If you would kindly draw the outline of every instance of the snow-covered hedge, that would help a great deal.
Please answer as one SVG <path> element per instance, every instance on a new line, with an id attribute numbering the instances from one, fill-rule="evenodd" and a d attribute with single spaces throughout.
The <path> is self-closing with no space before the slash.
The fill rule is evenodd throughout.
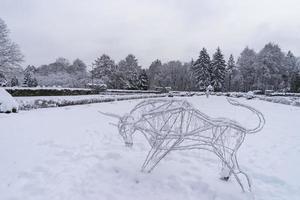
<path id="1" fill-rule="evenodd" d="M 17 112 L 18 110 L 18 104 L 15 100 L 5 89 L 1 88 L 0 89 L 0 113 L 6 113 Z"/>
<path id="2" fill-rule="evenodd" d="M 119 93 L 130 94 L 136 94 L 141 93 L 145 94 L 143 93 L 148 94 L 158 94 L 161 92 L 154 90 L 129 90 L 113 89 L 109 89 L 105 92 L 108 93 L 116 93 L 121 94 Z"/>
<path id="3" fill-rule="evenodd" d="M 281 96 L 296 97 L 300 97 L 300 93 L 286 93 L 274 92 L 268 95 L 269 96 Z"/>
<path id="4" fill-rule="evenodd" d="M 258 99 L 274 103 L 278 103 L 288 105 L 299 106 L 300 108 L 300 98 L 298 97 L 281 97 L 275 96 L 271 97 L 265 96 L 256 96 L 257 99 L 258 97 Z"/>
<path id="5" fill-rule="evenodd" d="M 53 107 L 57 107 L 73 105 L 77 105 L 95 103 L 109 102 L 114 101 L 118 101 L 136 99 L 151 98 L 164 97 L 168 96 L 165 94 L 144 94 L 140 95 L 96 95 L 76 96 L 72 96 L 40 97 L 16 97 L 16 99 L 20 106 L 20 110 L 27 110 L 41 108 Z"/>
<path id="6" fill-rule="evenodd" d="M 78 95 L 82 95 L 97 94 L 98 92 L 96 90 L 83 88 L 69 88 L 49 87 L 31 87 L 33 88 L 27 87 L 5 87 L 6 90 L 13 96 L 59 96 Z"/>
<path id="7" fill-rule="evenodd" d="M 283 94 L 285 93 L 275 93 L 274 94 L 270 96 L 262 95 L 256 95 L 251 92 L 246 93 L 242 92 L 213 92 L 212 95 L 221 96 L 225 96 L 237 98 L 241 98 L 241 97 L 245 98 L 249 100 L 250 99 L 256 98 L 260 100 L 266 101 L 274 103 L 278 103 L 288 105 L 299 106 L 300 108 L 300 96 L 298 96 L 298 93 L 286 93 L 288 95 L 284 96 Z M 277 94 L 282 94 L 281 96 L 279 95 L 274 95 Z"/>

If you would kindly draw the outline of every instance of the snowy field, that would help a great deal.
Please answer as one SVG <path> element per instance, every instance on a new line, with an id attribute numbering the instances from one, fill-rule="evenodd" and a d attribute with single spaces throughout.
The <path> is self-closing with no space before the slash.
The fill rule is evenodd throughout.
<path id="1" fill-rule="evenodd" d="M 126 148 L 115 127 L 108 124 L 116 120 L 97 113 L 99 111 L 123 114 L 130 111 L 140 100 L 135 100 L 42 109 L 27 111 L 21 111 L 16 114 L 0 114 L 0 200 L 112 200 L 116 199 L 139 200 L 180 200 L 184 199 L 211 200 L 234 200 L 249 199 L 272 200 L 296 200 L 300 199 L 300 108 L 292 106 L 271 103 L 266 101 L 237 99 L 260 110 L 265 115 L 266 121 L 265 128 L 259 133 L 252 135 L 248 135 L 238 154 L 240 166 L 251 177 L 253 186 L 253 194 L 243 193 L 234 179 L 225 182 L 219 179 L 220 163 L 214 155 L 200 150 L 191 151 L 171 152 L 157 167 L 151 174 L 140 173 L 140 168 L 146 156 L 149 146 L 143 137 L 136 133 L 133 148 Z M 213 117 L 228 117 L 237 121 L 249 128 L 256 126 L 256 117 L 246 110 L 228 104 L 225 97 L 213 96 L 208 99 L 201 97 L 184 97 L 202 111 Z"/>

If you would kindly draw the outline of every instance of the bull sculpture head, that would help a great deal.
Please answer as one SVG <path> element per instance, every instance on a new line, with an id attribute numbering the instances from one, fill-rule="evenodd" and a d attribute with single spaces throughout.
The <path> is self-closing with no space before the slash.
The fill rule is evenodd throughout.
<path id="1" fill-rule="evenodd" d="M 135 130 L 134 131 L 133 124 L 133 117 L 129 114 L 125 114 L 124 116 L 120 116 L 112 113 L 108 113 L 100 112 L 100 111 L 98 112 L 104 115 L 116 118 L 119 120 L 118 124 L 109 123 L 112 125 L 117 127 L 119 131 L 119 133 L 123 139 L 126 147 L 131 147 L 133 146 L 133 134 Z"/>

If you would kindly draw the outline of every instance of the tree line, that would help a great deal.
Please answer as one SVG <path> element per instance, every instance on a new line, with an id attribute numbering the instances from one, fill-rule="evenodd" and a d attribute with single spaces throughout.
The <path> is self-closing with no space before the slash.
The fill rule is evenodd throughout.
<path id="1" fill-rule="evenodd" d="M 88 70 L 87 66 L 82 60 L 78 59 L 71 62 L 64 58 L 58 58 L 53 63 L 42 65 L 38 67 L 30 65 L 24 69 L 20 66 L 24 58 L 17 44 L 16 44 L 9 39 L 9 32 L 4 22 L 0 17 L 0 85 L 15 86 L 19 85 L 24 86 L 34 87 L 38 85 L 43 86 L 84 87 L 89 83 L 100 84 L 106 84 L 108 88 L 121 89 L 142 89 L 140 90 L 154 89 L 158 87 L 170 87 L 174 90 L 189 91 L 203 90 L 210 85 L 214 86 L 215 91 L 229 91 L 272 90 L 281 91 L 300 92 L 300 60 L 294 56 L 291 51 L 284 53 L 277 44 L 271 43 L 266 44 L 259 52 L 255 52 L 252 48 L 246 47 L 235 61 L 234 56 L 230 55 L 227 62 L 219 46 L 211 57 L 205 48 L 202 48 L 197 59 L 187 62 L 183 62 L 176 60 L 163 63 L 158 59 L 153 61 L 148 68 L 143 68 L 139 65 L 138 60 L 133 54 L 130 54 L 123 59 L 116 63 L 109 55 L 104 54 L 95 59 L 92 65 L 92 69 Z"/>

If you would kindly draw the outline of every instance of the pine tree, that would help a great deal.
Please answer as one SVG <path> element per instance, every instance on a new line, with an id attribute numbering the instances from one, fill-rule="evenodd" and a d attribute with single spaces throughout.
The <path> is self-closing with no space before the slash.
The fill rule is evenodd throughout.
<path id="1" fill-rule="evenodd" d="M 124 88 L 129 89 L 138 89 L 138 76 L 140 72 L 141 68 L 142 67 L 138 65 L 138 61 L 134 55 L 130 54 L 125 58 L 125 59 L 120 61 L 118 65 L 118 69 L 122 74 L 122 75 L 124 78 L 125 84 Z"/>
<path id="2" fill-rule="evenodd" d="M 224 84 L 224 82 L 226 71 L 226 66 L 224 58 L 222 53 L 221 52 L 220 48 L 218 46 L 217 50 L 213 56 L 212 63 L 211 62 L 212 68 L 212 76 L 211 80 L 212 82 L 212 86 L 213 86 L 215 90 L 219 91 L 223 88 Z"/>
<path id="3" fill-rule="evenodd" d="M 0 71 L 0 86 L 6 86 L 7 85 L 7 81 L 4 75 L 4 73 L 3 75 Z"/>
<path id="4" fill-rule="evenodd" d="M 93 64 L 92 63 L 93 68 L 91 72 L 92 76 L 92 79 L 98 79 L 103 83 L 107 84 L 110 89 L 112 85 L 110 82 L 112 74 L 115 72 L 116 68 L 115 62 L 107 55 L 105 54 L 104 53 L 101 57 L 96 59 Z"/>
<path id="5" fill-rule="evenodd" d="M 192 73 L 196 81 L 196 83 L 200 89 L 204 89 L 209 85 L 211 84 L 211 73 L 212 73 L 210 57 L 205 48 L 203 48 L 200 52 L 199 58 L 194 62 L 192 68 L 191 67 Z"/>
<path id="6" fill-rule="evenodd" d="M 253 85 L 255 84 L 255 80 L 256 74 L 255 65 L 257 57 L 255 51 L 246 47 L 241 53 L 239 59 L 238 57 L 237 65 L 239 70 L 240 70 L 242 81 L 243 89 L 244 91 L 248 91 L 252 89 Z"/>
<path id="7" fill-rule="evenodd" d="M 130 86 L 126 89 L 131 89 L 135 90 L 139 89 L 139 76 L 137 72 L 133 71 L 131 75 L 129 81 L 128 79 L 129 85 Z"/>
<path id="8" fill-rule="evenodd" d="M 155 89 L 156 86 L 158 86 L 158 75 L 162 68 L 162 64 L 160 60 L 156 59 L 158 60 L 153 61 L 150 66 L 148 72 L 149 84 L 149 88 L 154 89 Z"/>
<path id="9" fill-rule="evenodd" d="M 256 82 L 258 85 L 259 89 L 267 90 L 266 89 L 278 90 L 282 84 L 283 80 L 282 77 L 287 76 L 286 71 L 283 64 L 284 62 L 284 53 L 283 53 L 278 45 L 271 43 L 267 43 L 264 47 L 257 55 L 255 69 L 256 67 Z"/>
<path id="10" fill-rule="evenodd" d="M 286 69 L 284 74 L 282 76 L 285 88 L 289 88 L 291 89 L 293 83 L 294 85 L 294 78 L 292 84 L 292 76 L 293 78 L 297 77 L 298 70 L 297 67 L 297 60 L 296 58 L 291 51 L 288 51 L 288 52 L 284 59 L 284 68 Z"/>
<path id="11" fill-rule="evenodd" d="M 231 91 L 232 87 L 231 88 L 232 84 L 232 80 L 234 73 L 235 69 L 236 71 L 236 66 L 233 55 L 231 54 L 227 63 L 226 74 L 226 78 L 225 76 L 226 82 L 226 87 L 227 91 Z"/>
<path id="12" fill-rule="evenodd" d="M 300 92 L 300 75 L 299 71 L 297 74 L 296 72 L 292 74 L 291 77 L 291 92 Z"/>
<path id="13" fill-rule="evenodd" d="M 25 69 L 24 74 L 24 80 L 23 85 L 29 87 L 36 87 L 38 85 L 37 81 L 35 77 L 33 77 L 35 72 L 36 72 L 36 68 L 33 66 L 30 65 Z"/>
<path id="14" fill-rule="evenodd" d="M 147 90 L 149 87 L 149 80 L 145 69 L 143 69 L 140 74 L 139 77 L 139 89 L 143 90 Z"/>
<path id="15" fill-rule="evenodd" d="M 19 86 L 19 82 L 16 76 L 14 76 L 11 80 L 11 85 L 12 87 L 17 86 Z"/>
<path id="16" fill-rule="evenodd" d="M 29 87 L 30 87 L 32 79 L 31 73 L 29 71 L 25 71 L 24 76 L 24 80 L 23 85 Z"/>
<path id="17" fill-rule="evenodd" d="M 38 86 L 38 82 L 36 78 L 33 78 L 30 83 L 29 87 L 37 87 Z"/>

